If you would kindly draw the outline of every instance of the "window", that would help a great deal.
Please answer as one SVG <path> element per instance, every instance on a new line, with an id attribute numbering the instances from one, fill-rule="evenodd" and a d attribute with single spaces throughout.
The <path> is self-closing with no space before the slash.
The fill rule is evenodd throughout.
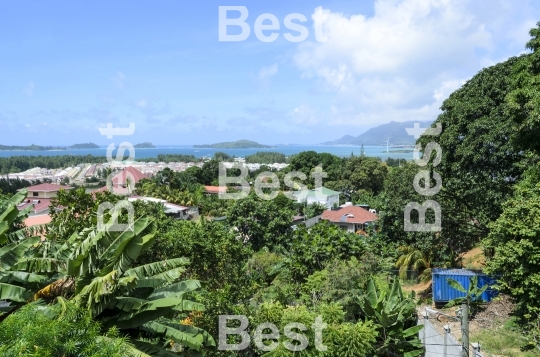
<path id="1" fill-rule="evenodd" d="M 39 196 L 39 192 L 33 192 L 33 196 L 35 197 Z"/>

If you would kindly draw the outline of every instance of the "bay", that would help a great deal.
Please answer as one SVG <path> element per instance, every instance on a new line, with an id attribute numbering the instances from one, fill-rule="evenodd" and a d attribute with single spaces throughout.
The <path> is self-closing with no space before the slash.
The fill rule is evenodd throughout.
<path id="1" fill-rule="evenodd" d="M 279 152 L 288 156 L 297 154 L 303 151 L 314 151 L 320 153 L 329 153 L 341 157 L 349 157 L 352 153 L 356 156 L 360 155 L 360 146 L 302 145 L 286 145 L 273 148 L 227 149 L 201 148 L 194 148 L 190 146 L 159 146 L 155 148 L 144 148 L 135 149 L 135 160 L 138 158 L 154 158 L 161 154 L 177 154 L 192 155 L 198 158 L 205 157 L 212 157 L 215 152 L 223 152 L 236 157 L 243 157 L 260 152 Z M 53 151 L 0 151 L 0 157 L 23 156 L 40 156 L 85 155 L 106 156 L 106 146 L 94 149 L 73 149 Z M 413 150 L 411 149 L 391 148 L 387 154 L 386 150 L 386 146 L 364 146 L 364 151 L 366 156 L 375 157 L 379 157 L 384 160 L 389 157 L 397 159 L 402 159 L 411 160 L 413 156 L 412 152 L 401 152 Z"/>

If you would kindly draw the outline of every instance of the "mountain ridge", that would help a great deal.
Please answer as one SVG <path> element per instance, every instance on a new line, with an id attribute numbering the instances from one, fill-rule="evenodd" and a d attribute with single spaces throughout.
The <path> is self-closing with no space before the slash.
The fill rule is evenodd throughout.
<path id="1" fill-rule="evenodd" d="M 365 132 L 357 136 L 346 135 L 339 139 L 322 143 L 319 145 L 367 145 L 372 146 L 385 145 L 387 140 L 389 140 L 390 145 L 413 145 L 416 141 L 413 136 L 407 133 L 406 128 L 413 128 L 415 123 L 420 123 L 420 128 L 429 127 L 434 121 L 413 121 L 399 122 L 391 121 L 391 122 L 374 127 L 369 129 Z"/>

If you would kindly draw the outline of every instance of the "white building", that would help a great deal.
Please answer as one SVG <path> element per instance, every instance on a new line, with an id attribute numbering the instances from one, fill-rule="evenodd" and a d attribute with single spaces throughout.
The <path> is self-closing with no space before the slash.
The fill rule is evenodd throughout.
<path id="1" fill-rule="evenodd" d="M 340 192 L 334 191 L 330 189 L 323 187 L 320 187 L 310 190 L 297 191 L 293 193 L 299 203 L 304 202 L 311 204 L 316 202 L 326 206 L 329 210 L 330 209 L 335 206 L 339 206 L 339 196 Z"/>

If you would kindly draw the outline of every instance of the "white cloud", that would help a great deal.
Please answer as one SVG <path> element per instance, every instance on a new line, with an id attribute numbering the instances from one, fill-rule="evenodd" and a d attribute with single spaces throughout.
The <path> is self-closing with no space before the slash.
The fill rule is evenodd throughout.
<path id="1" fill-rule="evenodd" d="M 134 104 L 138 107 L 142 109 L 146 107 L 148 104 L 148 103 L 145 99 L 141 99 L 139 100 Z"/>
<path id="2" fill-rule="evenodd" d="M 318 110 L 312 108 L 305 104 L 303 104 L 293 109 L 291 116 L 294 122 L 299 125 L 305 125 L 310 126 L 318 124 L 320 120 L 317 114 Z"/>
<path id="3" fill-rule="evenodd" d="M 122 71 L 118 71 L 112 78 L 113 83 L 119 88 L 122 89 L 125 87 L 125 83 L 127 78 L 123 72 Z"/>
<path id="4" fill-rule="evenodd" d="M 257 76 L 258 79 L 261 87 L 264 89 L 268 88 L 270 85 L 270 78 L 279 72 L 277 63 L 275 63 L 269 66 L 263 67 L 262 67 Z"/>
<path id="5" fill-rule="evenodd" d="M 299 44 L 293 56 L 293 62 L 302 71 L 302 77 L 314 79 L 318 89 L 332 97 L 332 107 L 326 108 L 332 125 L 372 125 L 390 121 L 421 120 L 431 120 L 435 119 L 442 101 L 463 82 L 463 78 L 469 78 L 487 64 L 499 59 L 509 57 L 508 53 L 517 54 L 514 48 L 525 45 L 528 29 L 533 26 L 534 12 L 523 9 L 517 10 L 515 4 L 506 0 L 481 1 L 469 0 L 375 0 L 374 15 L 369 17 L 361 14 L 347 15 L 325 9 L 326 21 L 323 26 L 323 33 L 328 38 L 326 42 L 306 42 Z"/>
<path id="6" fill-rule="evenodd" d="M 33 82 L 29 82 L 23 89 L 24 93 L 28 96 L 33 96 L 35 87 L 35 84 Z"/>

